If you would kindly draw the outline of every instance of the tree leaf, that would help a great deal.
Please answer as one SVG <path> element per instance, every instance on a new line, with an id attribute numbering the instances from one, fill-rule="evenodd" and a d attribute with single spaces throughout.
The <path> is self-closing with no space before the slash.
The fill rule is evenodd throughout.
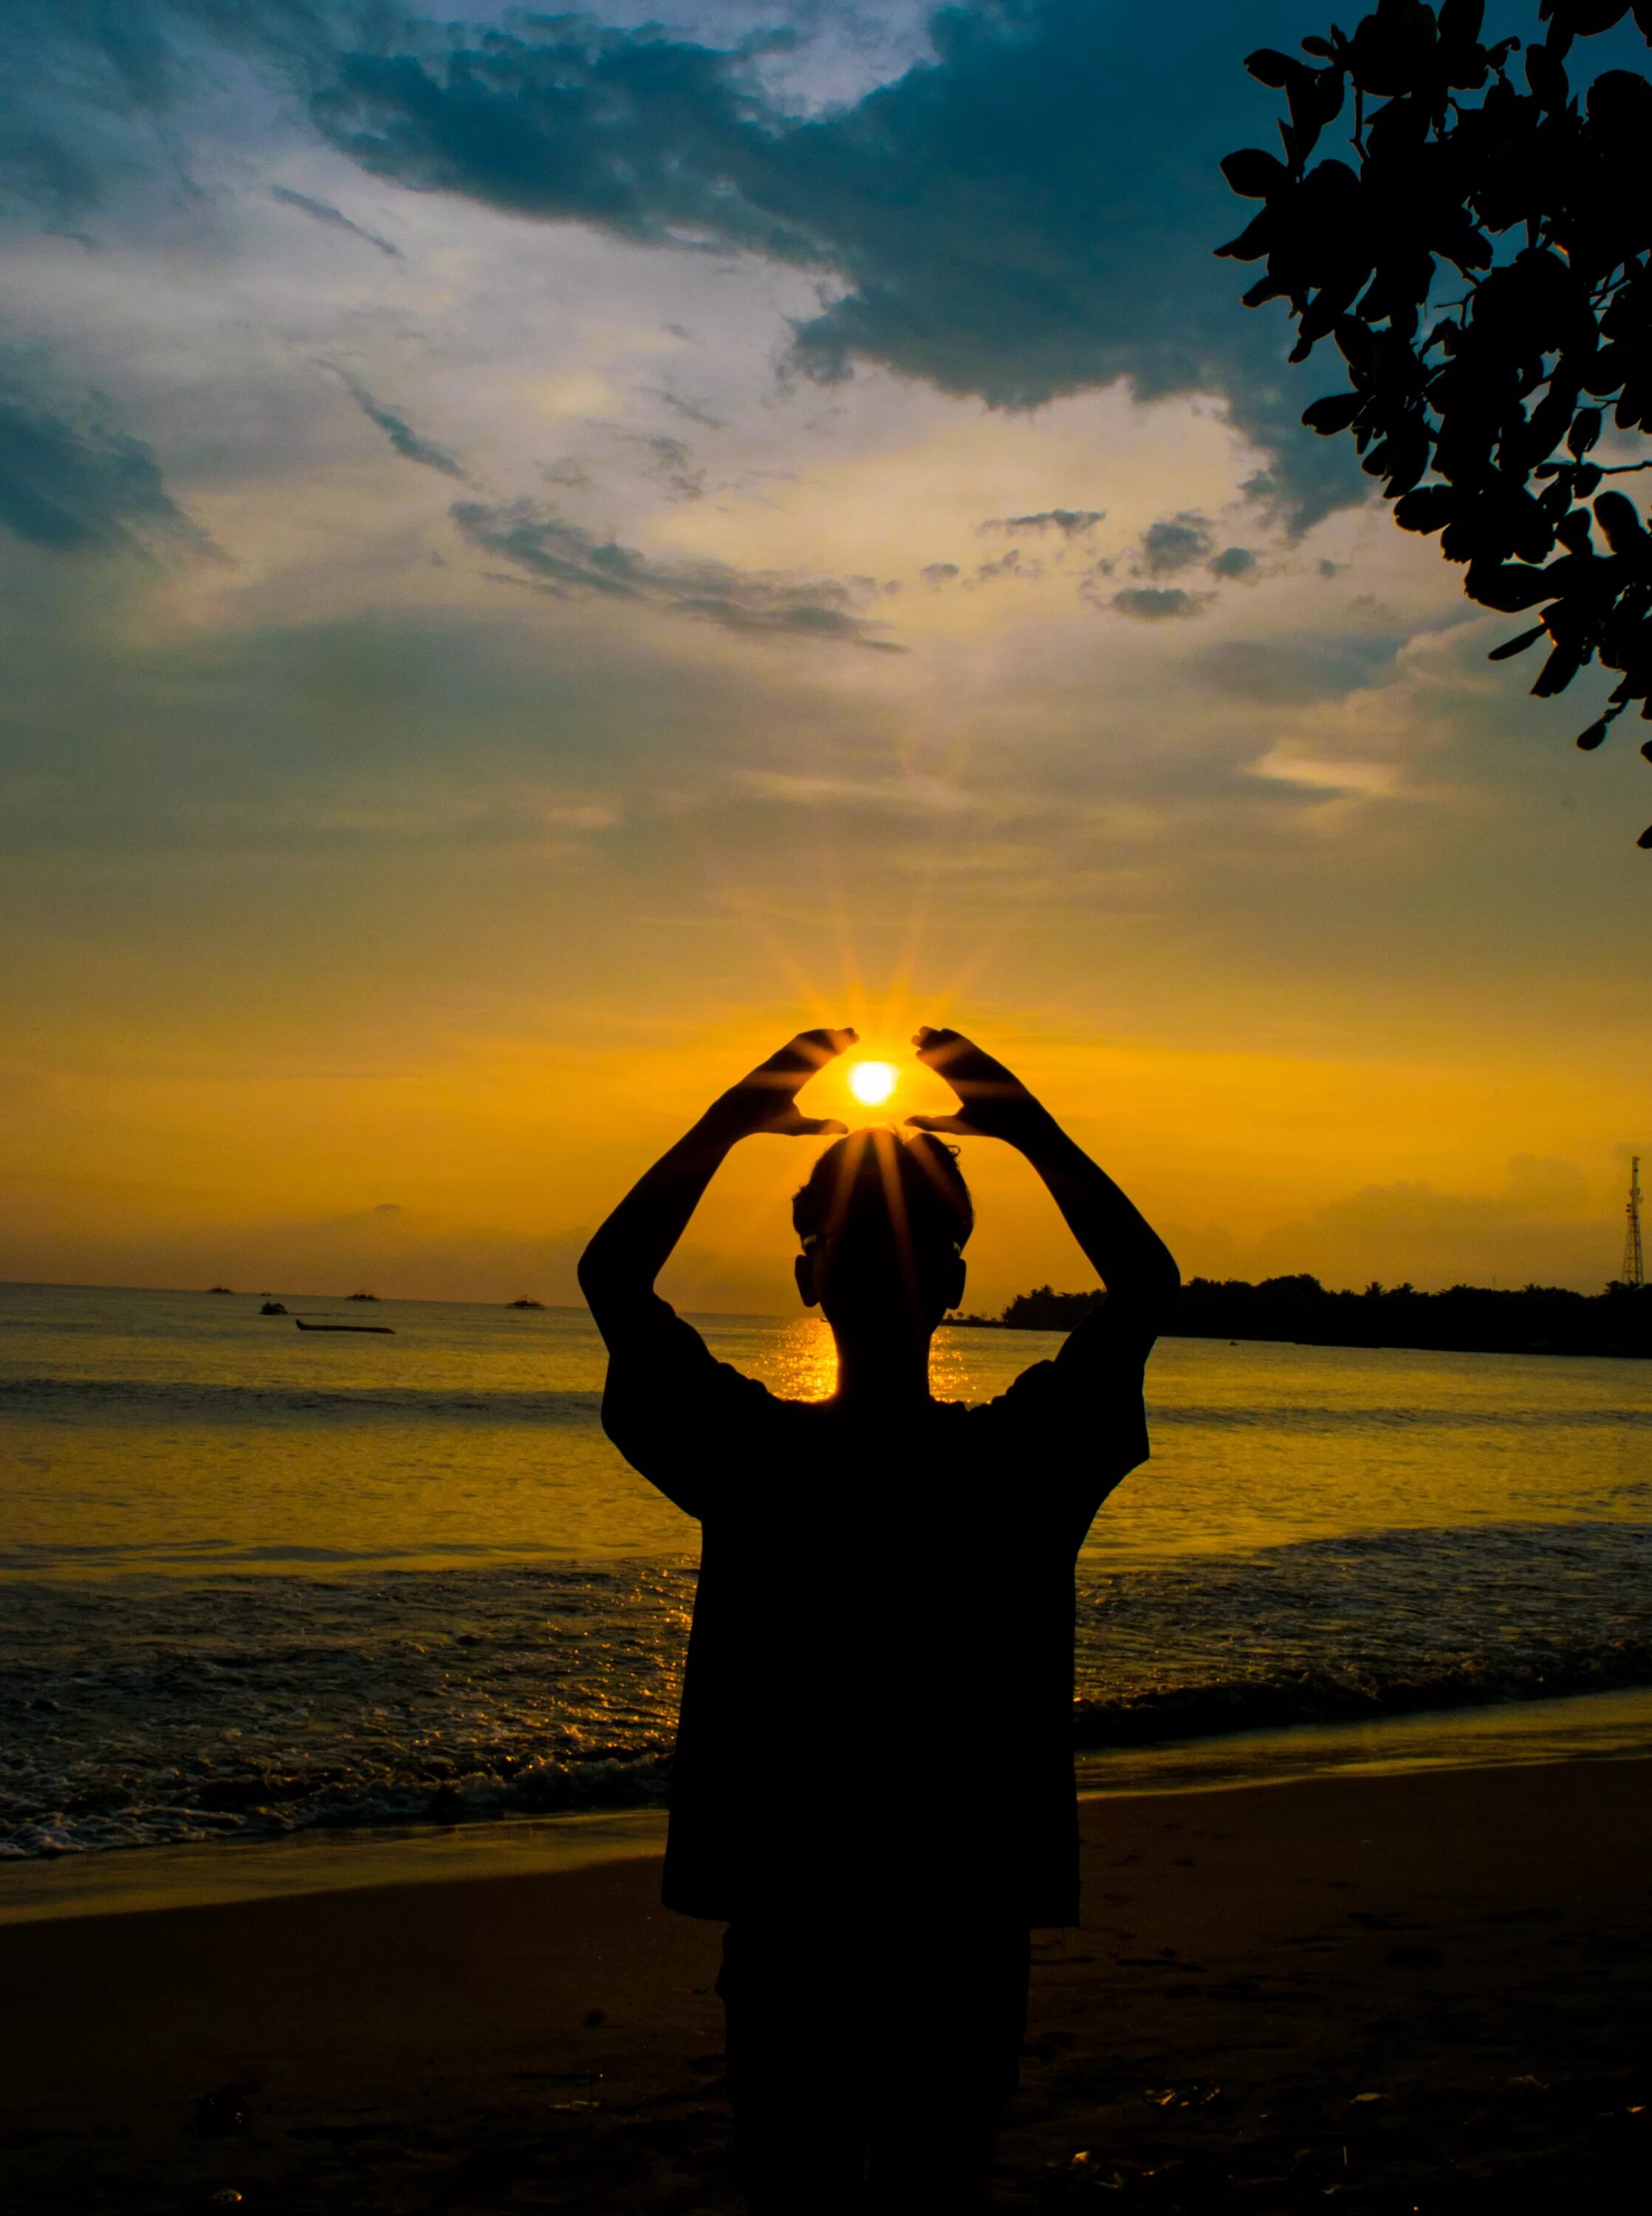
<path id="1" fill-rule="evenodd" d="M 1553 22 L 1563 30 L 1575 37 L 1594 37 L 1614 27 L 1629 10 L 1629 0 L 1545 0 L 1539 10 L 1540 20 Z"/>
<path id="2" fill-rule="evenodd" d="M 1553 594 L 1553 581 L 1545 570 L 1520 563 L 1485 563 L 1476 562 L 1471 563 L 1465 588 L 1469 595 L 1483 606 L 1507 612 L 1518 612 Z"/>
<path id="3" fill-rule="evenodd" d="M 1244 65 L 1248 72 L 1259 82 L 1271 89 L 1281 89 L 1287 83 L 1291 71 L 1304 66 L 1274 49 L 1263 48 L 1256 51 L 1247 57 Z"/>
<path id="4" fill-rule="evenodd" d="M 1531 689 L 1532 696 L 1541 698 L 1552 697 L 1567 687 L 1583 663 L 1585 655 L 1579 648 L 1569 643 L 1556 645 Z"/>
<path id="5" fill-rule="evenodd" d="M 1364 395 L 1350 391 L 1327 396 L 1313 403 L 1304 413 L 1301 419 L 1304 425 L 1322 435 L 1331 435 L 1349 427 L 1363 403 Z"/>
<path id="6" fill-rule="evenodd" d="M 1290 187 L 1291 175 L 1276 157 L 1262 148 L 1243 148 L 1225 157 L 1219 166 L 1231 188 L 1241 197 L 1266 200 Z"/>
<path id="7" fill-rule="evenodd" d="M 1539 625 L 1511 638 L 1489 652 L 1487 658 L 1491 662 L 1500 662 L 1512 657 L 1524 651 L 1546 634 L 1546 625 Z"/>
<path id="8" fill-rule="evenodd" d="M 1415 532 L 1429 533 L 1441 529 L 1452 521 L 1458 502 L 1452 487 L 1441 484 L 1417 488 L 1403 495 L 1396 503 L 1395 520 L 1401 528 Z"/>
<path id="9" fill-rule="evenodd" d="M 1643 556 L 1652 554 L 1652 544 L 1633 503 L 1623 493 L 1609 489 L 1594 501 L 1594 513 L 1614 553 Z"/>

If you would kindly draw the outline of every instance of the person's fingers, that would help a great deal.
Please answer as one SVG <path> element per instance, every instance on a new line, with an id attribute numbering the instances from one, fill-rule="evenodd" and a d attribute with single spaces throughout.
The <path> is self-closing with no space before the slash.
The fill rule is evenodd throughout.
<path id="1" fill-rule="evenodd" d="M 744 1084 L 796 1091 L 816 1072 L 857 1042 L 857 1035 L 852 1028 L 838 1030 L 823 1028 L 799 1033 L 743 1080 Z"/>
<path id="2" fill-rule="evenodd" d="M 923 1027 L 914 1037 L 913 1043 L 919 1061 L 945 1078 L 950 1069 L 965 1064 L 980 1053 L 967 1038 L 952 1030 Z"/>
<path id="3" fill-rule="evenodd" d="M 842 1029 L 818 1028 L 798 1033 L 782 1052 L 795 1056 L 818 1068 L 843 1053 L 857 1041 L 857 1032 L 852 1028 L 846 1027 Z"/>
<path id="4" fill-rule="evenodd" d="M 961 1034 L 949 1029 L 921 1026 L 912 1040 L 920 1056 L 968 1044 Z"/>
<path id="5" fill-rule="evenodd" d="M 798 1136 L 846 1136 L 847 1126 L 834 1119 L 809 1118 L 799 1116 L 790 1121 L 785 1128 L 789 1134 Z"/>
<path id="6" fill-rule="evenodd" d="M 964 1115 L 939 1116 L 911 1115 L 905 1119 L 906 1125 L 929 1133 L 943 1133 L 961 1136 L 980 1136 L 978 1128 Z"/>

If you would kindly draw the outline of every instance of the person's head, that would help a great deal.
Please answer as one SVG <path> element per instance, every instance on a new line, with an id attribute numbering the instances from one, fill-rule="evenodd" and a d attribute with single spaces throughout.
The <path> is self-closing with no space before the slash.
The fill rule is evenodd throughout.
<path id="1" fill-rule="evenodd" d="M 804 1249 L 795 1265 L 799 1292 L 807 1306 L 820 1305 L 833 1327 L 862 1324 L 910 1328 L 927 1334 L 961 1298 L 965 1276 L 962 1250 L 973 1228 L 973 1205 L 953 1148 L 928 1132 L 906 1137 L 887 1129 L 852 1132 L 826 1150 L 793 1201 L 793 1222 Z"/>

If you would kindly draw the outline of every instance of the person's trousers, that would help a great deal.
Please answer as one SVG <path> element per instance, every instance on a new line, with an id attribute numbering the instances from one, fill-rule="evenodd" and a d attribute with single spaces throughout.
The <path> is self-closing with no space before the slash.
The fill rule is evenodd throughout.
<path id="1" fill-rule="evenodd" d="M 728 1926 L 718 1989 L 727 2015 L 728 2081 L 751 2216 L 820 2216 L 847 2211 L 901 2212 L 901 2216 L 971 2216 L 989 2206 L 994 2149 L 1005 2104 L 1016 2087 L 1025 2025 L 1029 1954 L 1029 1931 L 956 1916 L 927 1922 L 920 1916 L 837 1918 L 817 1911 L 747 1915 Z"/>

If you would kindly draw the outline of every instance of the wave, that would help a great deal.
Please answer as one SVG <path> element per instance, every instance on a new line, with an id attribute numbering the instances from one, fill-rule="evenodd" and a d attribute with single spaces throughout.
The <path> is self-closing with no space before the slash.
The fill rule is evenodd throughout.
<path id="1" fill-rule="evenodd" d="M 629 1750 L 574 1763 L 544 1762 L 512 1775 L 485 1771 L 455 1776 L 348 1777 L 326 1768 L 287 1773 L 271 1780 L 196 1782 L 174 1798 L 132 1799 L 118 1807 L 101 1791 L 58 1794 L 56 1807 L 0 1834 L 0 1861 L 53 1859 L 66 1854 L 160 1844 L 193 1844 L 230 1837 L 272 1838 L 306 1831 L 473 1821 L 666 1805 L 669 1796 L 671 1758 L 666 1750 L 640 1753 Z"/>
<path id="2" fill-rule="evenodd" d="M 552 1561 L 565 1558 L 567 1549 L 518 1540 L 507 1546 L 442 1540 L 439 1548 L 381 1546 L 368 1550 L 295 1543 L 249 1544 L 214 1540 L 144 1542 L 18 1542 L 0 1548 L 0 1575 L 35 1576 L 99 1571 L 121 1572 L 138 1575 L 150 1570 L 235 1571 L 241 1567 L 269 1565 L 362 1570 L 370 1567 L 396 1574 L 402 1565 L 427 1561 L 433 1551 L 466 1562 L 515 1564 L 537 1554 Z"/>
<path id="3" fill-rule="evenodd" d="M 1260 1676 L 1139 1694 L 1121 1701 L 1081 1701 L 1075 1703 L 1075 1745 L 1088 1751 L 1151 1745 L 1305 1725 L 1331 1725 L 1652 1686 L 1652 1638 L 1606 1642 L 1519 1662 L 1470 1658 L 1443 1668 L 1388 1677 L 1310 1669 L 1274 1677 Z"/>
<path id="4" fill-rule="evenodd" d="M 1573 1408 L 1497 1409 L 1403 1407 L 1305 1407 L 1299 1404 L 1248 1402 L 1242 1407 L 1160 1403 L 1149 1398 L 1148 1413 L 1152 1428 L 1185 1426 L 1212 1429 L 1314 1431 L 1364 1428 L 1401 1431 L 1533 1431 L 1652 1429 L 1652 1407 L 1581 1407 Z"/>
<path id="5" fill-rule="evenodd" d="M 101 1379 L 83 1381 L 40 1376 L 0 1382 L 0 1414 L 82 1419 L 123 1415 L 175 1421 L 181 1417 L 253 1423 L 291 1416 L 369 1421 L 387 1417 L 550 1425 L 595 1430 L 600 1426 L 601 1390 L 490 1389 L 485 1394 L 405 1386 L 319 1388 L 308 1387 Z"/>
<path id="6" fill-rule="evenodd" d="M 303 1419 L 364 1423 L 401 1419 L 501 1425 L 533 1425 L 592 1431 L 600 1429 L 601 1389 L 489 1388 L 484 1392 L 407 1384 L 328 1387 L 37 1376 L 0 1382 L 0 1415 L 65 1419 L 262 1423 Z M 1368 1406 L 1305 1406 L 1298 1403 L 1248 1401 L 1243 1406 L 1151 1401 L 1148 1412 L 1153 1428 L 1256 1431 L 1294 1434 L 1360 1431 L 1530 1433 L 1652 1430 L 1652 1407 L 1588 1407 L 1502 1409 Z"/>
<path id="7" fill-rule="evenodd" d="M 320 1576 L 292 1570 L 9 1584 L 0 1631 L 0 1855 L 16 1857 L 347 1825 L 444 1822 L 653 1803 L 665 1798 L 695 1573 L 682 1560 L 363 1569 Z M 1334 1723 L 1652 1684 L 1652 1524 L 1510 1524 L 1370 1533 L 1130 1569 L 1084 1562 L 1078 1584 L 1076 1739 L 1084 1749 L 1137 1747 L 1291 1725 Z M 935 1653 L 926 1688 L 892 1687 L 887 1728 L 910 1736 L 914 1763 L 963 1759 L 970 1724 L 949 1706 L 950 1655 Z M 817 1764 L 822 1791 L 842 1787 L 853 1748 L 787 1749 Z M 927 1698 L 930 1728 L 911 1727 Z"/>

